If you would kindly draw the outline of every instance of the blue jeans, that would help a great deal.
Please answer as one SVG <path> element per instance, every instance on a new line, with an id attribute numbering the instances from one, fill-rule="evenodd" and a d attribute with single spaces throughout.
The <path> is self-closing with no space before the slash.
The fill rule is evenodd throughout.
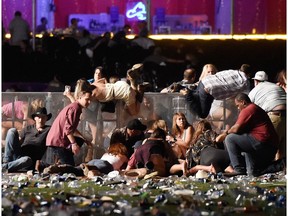
<path id="1" fill-rule="evenodd" d="M 107 174 L 112 171 L 114 170 L 113 166 L 107 161 L 99 159 L 94 159 L 90 161 L 86 164 L 96 166 L 98 170 L 102 173 Z"/>
<path id="2" fill-rule="evenodd" d="M 6 138 L 6 142 L 4 156 L 2 165 L 2 169 L 5 169 L 9 171 L 7 172 L 15 172 L 20 170 L 29 169 L 33 169 L 33 162 L 31 158 L 27 156 L 22 156 L 21 153 L 21 145 L 19 140 L 19 136 L 18 132 L 16 128 L 12 128 L 8 130 Z"/>
<path id="3" fill-rule="evenodd" d="M 204 86 L 200 80 L 196 90 L 190 90 L 186 96 L 186 100 L 189 105 L 189 107 L 193 113 L 197 114 L 200 118 L 205 118 L 208 116 L 211 106 L 212 103 L 214 99 L 213 96 L 212 96 L 205 91 Z"/>
<path id="4" fill-rule="evenodd" d="M 247 174 L 250 175 L 257 176 L 264 169 L 273 162 L 277 149 L 272 143 L 266 143 L 260 142 L 253 137 L 249 134 L 229 134 L 225 139 L 224 143 L 227 150 L 230 158 L 231 164 L 236 172 L 240 172 L 242 173 L 247 171 Z"/>

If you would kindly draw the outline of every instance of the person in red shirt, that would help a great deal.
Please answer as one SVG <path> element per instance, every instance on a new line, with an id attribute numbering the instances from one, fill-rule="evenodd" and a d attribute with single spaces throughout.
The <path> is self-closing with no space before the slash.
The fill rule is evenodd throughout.
<path id="1" fill-rule="evenodd" d="M 75 166 L 74 155 L 77 155 L 80 151 L 80 147 L 76 140 L 76 135 L 84 140 L 86 144 L 91 145 L 91 143 L 85 139 L 81 133 L 77 129 L 80 120 L 80 116 L 82 113 L 82 109 L 88 107 L 90 103 L 92 91 L 90 88 L 83 89 L 78 92 L 76 101 L 70 104 L 63 108 L 54 121 L 49 132 L 47 136 L 46 142 L 47 148 L 47 152 L 50 151 L 49 153 L 55 157 L 56 161 L 45 161 L 49 164 L 52 164 L 56 162 L 60 162 L 62 164 L 67 164 Z"/>
<path id="2" fill-rule="evenodd" d="M 224 142 L 230 158 L 231 164 L 236 174 L 246 174 L 254 176 L 258 176 L 263 173 L 263 170 L 273 163 L 278 147 L 278 136 L 269 117 L 265 111 L 254 103 L 252 103 L 248 95 L 244 93 L 239 93 L 235 98 L 235 104 L 240 112 L 236 123 L 228 130 L 221 134 L 222 138 L 225 138 Z"/>

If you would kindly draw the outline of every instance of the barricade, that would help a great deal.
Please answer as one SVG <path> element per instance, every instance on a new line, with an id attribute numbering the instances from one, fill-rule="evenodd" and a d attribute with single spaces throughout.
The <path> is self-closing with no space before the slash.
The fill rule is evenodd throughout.
<path id="1" fill-rule="evenodd" d="M 171 128 L 173 115 L 176 112 L 183 112 L 185 115 L 189 123 L 193 125 L 199 120 L 189 109 L 183 96 L 178 93 L 169 93 L 167 94 L 150 92 L 146 92 L 143 101 L 141 105 L 139 114 L 135 116 L 130 116 L 124 109 L 124 105 L 122 101 L 115 101 L 115 112 L 113 113 L 105 112 L 101 111 L 102 104 L 96 102 L 94 110 L 97 117 L 96 124 L 97 128 L 96 145 L 98 147 L 105 151 L 109 145 L 104 139 L 112 132 L 115 127 L 124 127 L 128 121 L 134 118 L 138 118 L 145 124 L 149 124 L 149 121 L 156 119 L 164 119 L 167 123 L 169 128 Z M 58 114 L 64 107 L 70 103 L 69 99 L 64 96 L 62 92 L 2 92 L 2 105 L 19 100 L 30 102 L 35 99 L 41 99 L 43 100 L 48 113 L 52 113 L 52 118 L 46 123 L 50 126 Z M 91 132 L 89 128 L 89 119 L 84 116 L 81 120 L 78 129 L 86 138 L 91 138 Z M 86 150 L 84 147 L 77 160 L 80 162 L 83 161 Z M 12 115 L 11 121 L 14 122 L 16 118 Z M 102 155 L 93 155 L 96 159 Z M 225 115 L 223 122 L 225 127 Z M 225 108 L 223 112 L 225 113 Z"/>

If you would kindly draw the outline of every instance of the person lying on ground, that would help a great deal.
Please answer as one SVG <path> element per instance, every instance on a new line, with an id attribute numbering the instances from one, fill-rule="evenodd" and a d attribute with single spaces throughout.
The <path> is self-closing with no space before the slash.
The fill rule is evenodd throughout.
<path id="1" fill-rule="evenodd" d="M 56 173 L 73 173 L 77 176 L 88 176 L 86 177 L 100 176 L 108 173 L 114 171 L 121 171 L 126 165 L 128 161 L 127 152 L 127 148 L 121 143 L 113 143 L 115 144 L 111 144 L 106 153 L 104 153 L 100 159 L 93 159 L 87 163 L 83 163 L 78 166 L 73 166 L 70 164 L 57 164 L 57 163 L 45 168 L 42 173 L 51 173 L 49 174 Z"/>

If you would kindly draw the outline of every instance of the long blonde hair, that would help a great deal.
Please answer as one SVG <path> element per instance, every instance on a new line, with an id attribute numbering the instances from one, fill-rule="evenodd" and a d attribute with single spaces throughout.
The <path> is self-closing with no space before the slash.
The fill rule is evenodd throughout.
<path id="1" fill-rule="evenodd" d="M 74 98 L 76 99 L 84 93 L 82 92 L 91 92 L 92 88 L 92 87 L 88 81 L 86 79 L 82 78 L 80 79 L 78 79 L 76 83 L 74 94 Z"/>
<path id="2" fill-rule="evenodd" d="M 43 99 L 37 98 L 35 99 L 30 102 L 30 106 L 28 106 L 28 115 L 30 115 L 34 113 L 35 113 L 35 111 L 39 108 L 40 108 L 44 107 L 45 103 Z"/>
<path id="3" fill-rule="evenodd" d="M 203 69 L 201 74 L 199 80 L 200 81 L 208 75 L 212 75 L 217 73 L 218 71 L 215 65 L 211 64 L 207 64 L 203 66 Z M 211 69 L 211 71 L 208 70 Z"/>
<path id="4" fill-rule="evenodd" d="M 168 129 L 168 127 L 166 121 L 162 119 L 158 119 L 160 120 L 155 120 L 152 126 L 152 130 L 154 130 L 158 128 L 159 128 L 165 131 L 166 133 Z"/>

